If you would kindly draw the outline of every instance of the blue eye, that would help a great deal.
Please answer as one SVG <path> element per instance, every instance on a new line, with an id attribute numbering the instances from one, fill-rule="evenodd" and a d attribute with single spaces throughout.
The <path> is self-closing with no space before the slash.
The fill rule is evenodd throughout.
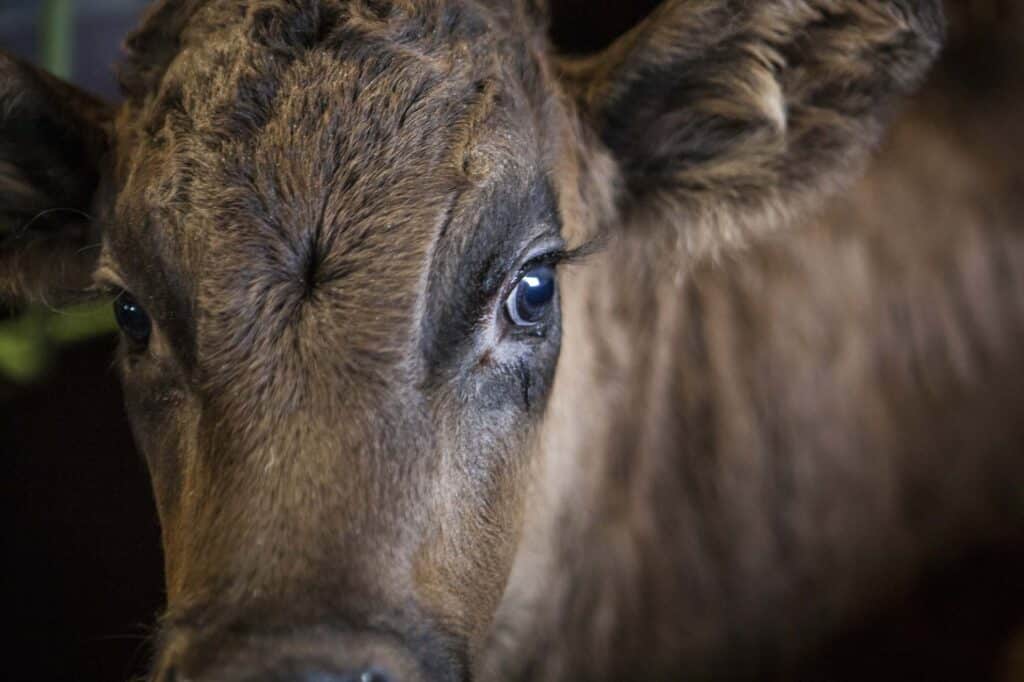
<path id="1" fill-rule="evenodd" d="M 117 323 L 125 335 L 134 342 L 141 345 L 147 343 L 151 332 L 151 321 L 148 315 L 129 292 L 122 292 L 113 303 L 114 312 Z"/>
<path id="2" fill-rule="evenodd" d="M 528 270 L 523 274 L 506 301 L 505 307 L 510 320 L 517 326 L 534 326 L 543 320 L 550 309 L 556 290 L 555 270 L 549 265 L 539 265 Z"/>

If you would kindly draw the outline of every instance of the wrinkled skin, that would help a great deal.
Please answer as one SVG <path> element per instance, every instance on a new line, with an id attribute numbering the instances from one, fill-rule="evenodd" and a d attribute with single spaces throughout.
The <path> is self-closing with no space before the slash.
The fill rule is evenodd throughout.
<path id="1" fill-rule="evenodd" d="M 132 429 L 150 468 L 163 530 L 168 604 L 153 675 L 161 680 L 580 679 L 712 674 L 731 651 L 767 642 L 784 662 L 801 654 L 764 616 L 808 584 L 821 586 L 828 612 L 846 615 L 875 567 L 856 574 L 823 557 L 863 556 L 866 546 L 913 566 L 927 559 L 935 540 L 899 512 L 901 484 L 944 490 L 945 480 L 918 477 L 925 426 L 958 406 L 932 405 L 897 414 L 923 387 L 899 378 L 929 352 L 887 360 L 876 344 L 886 320 L 852 314 L 824 288 L 762 284 L 773 271 L 820 282 L 845 276 L 851 291 L 919 291 L 842 255 L 822 261 L 836 241 L 820 229 L 781 252 L 763 238 L 809 221 L 837 192 L 847 204 L 818 222 L 835 225 L 856 211 L 873 236 L 872 198 L 892 185 L 849 190 L 899 102 L 918 85 L 939 49 L 943 17 L 933 2 L 668 2 L 600 55 L 562 58 L 546 43 L 542 10 L 531 3 L 195 0 L 158 3 L 128 42 L 123 104 L 112 109 L 9 58 L 0 59 L 0 179 L 7 222 L 18 226 L 55 205 L 87 211 L 90 221 L 53 212 L 5 241 L 0 281 L 9 299 L 65 299 L 128 292 L 149 325 L 142 336 L 128 322 L 119 360 Z M 979 454 L 962 495 L 1021 516 L 1005 490 L 1011 434 L 992 427 L 963 447 Z M 560 269 L 559 290 L 530 325 L 517 324 L 506 302 L 540 266 Z M 958 260 L 945 268 L 981 303 L 995 300 L 987 262 L 970 271 Z M 818 375 L 807 359 L 812 345 L 846 348 L 838 374 Z M 990 513 L 950 504 L 951 519 L 936 532 L 974 532 Z M 793 626 L 827 633 L 836 623 L 811 609 L 793 611 Z M 997 206 L 992 222 L 1016 273 L 1020 240 L 1006 232 Z M 998 356 L 1014 333 L 1007 325 L 976 342 Z M 1016 401 L 989 415 L 998 428 L 1012 421 Z M 735 260 L 731 284 L 708 263 Z M 840 403 L 848 395 L 876 396 L 857 410 Z M 886 389 L 876 379 L 878 356 L 894 380 Z M 923 322 L 941 328 L 942 314 L 923 312 Z M 99 240 L 99 257 L 79 247 Z M 894 305 L 881 293 L 868 306 Z"/>

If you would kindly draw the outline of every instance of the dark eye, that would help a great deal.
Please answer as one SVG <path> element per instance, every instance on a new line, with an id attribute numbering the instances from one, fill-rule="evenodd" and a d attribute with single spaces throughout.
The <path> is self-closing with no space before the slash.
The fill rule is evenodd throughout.
<path id="1" fill-rule="evenodd" d="M 147 344 L 151 331 L 151 321 L 148 315 L 129 292 L 122 292 L 113 303 L 115 317 L 119 326 L 125 335 L 134 342 L 140 345 Z"/>
<path id="2" fill-rule="evenodd" d="M 505 308 L 510 319 L 516 326 L 533 326 L 542 321 L 550 308 L 556 291 L 555 270 L 549 265 L 538 265 L 524 272 L 506 301 Z"/>

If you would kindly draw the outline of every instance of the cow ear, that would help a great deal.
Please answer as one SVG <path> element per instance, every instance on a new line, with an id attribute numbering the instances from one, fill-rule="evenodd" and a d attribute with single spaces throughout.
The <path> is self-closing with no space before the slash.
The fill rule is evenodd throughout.
<path id="1" fill-rule="evenodd" d="M 98 254 L 96 228 L 89 216 L 99 179 L 99 163 L 107 148 L 111 109 L 98 100 L 28 64 L 0 52 L 0 302 L 43 301 L 54 304 L 87 297 L 92 269 Z"/>
<path id="2" fill-rule="evenodd" d="M 939 50 L 945 26 L 939 0 L 797 0 L 749 2 L 730 0 L 667 0 L 635 28 L 597 55 L 559 60 L 558 68 L 584 119 L 616 161 L 621 173 L 620 206 L 627 215 L 632 211 L 671 210 L 680 224 L 694 226 L 685 239 L 692 249 L 718 248 L 779 224 L 834 191 L 858 171 L 867 152 L 874 146 L 895 103 L 918 84 Z"/>

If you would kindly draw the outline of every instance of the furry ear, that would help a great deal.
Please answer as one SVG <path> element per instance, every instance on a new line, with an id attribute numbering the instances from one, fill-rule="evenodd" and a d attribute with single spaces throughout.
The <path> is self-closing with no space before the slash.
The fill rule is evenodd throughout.
<path id="1" fill-rule="evenodd" d="M 148 5 L 138 25 L 126 38 L 124 44 L 125 58 L 118 68 L 117 75 L 123 94 L 129 99 L 142 97 L 155 88 L 180 50 L 184 31 L 191 17 L 207 5 L 209 0 L 158 0 Z M 238 13 L 234 8 L 229 11 Z"/>
<path id="2" fill-rule="evenodd" d="M 84 296 L 99 248 L 89 248 L 99 240 L 88 214 L 99 179 L 99 163 L 108 145 L 106 130 L 112 111 L 97 99 L 13 57 L 0 52 L 0 301 L 45 300 L 55 304 Z"/>
<path id="3" fill-rule="evenodd" d="M 780 223 L 783 218 L 836 190 L 858 170 L 863 159 L 878 139 L 894 103 L 917 85 L 939 50 L 944 29 L 940 0 L 667 0 L 646 19 L 602 53 L 589 57 L 559 61 L 561 73 L 583 116 L 618 162 L 624 186 L 620 198 L 623 211 L 667 209 L 697 228 L 685 236 L 692 250 L 714 249 Z"/>

